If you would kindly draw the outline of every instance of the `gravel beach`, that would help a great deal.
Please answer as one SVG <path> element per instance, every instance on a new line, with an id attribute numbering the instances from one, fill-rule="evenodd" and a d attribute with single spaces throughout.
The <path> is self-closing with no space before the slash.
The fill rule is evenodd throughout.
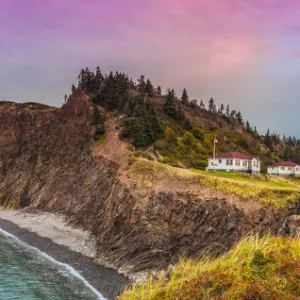
<path id="1" fill-rule="evenodd" d="M 94 262 L 93 258 L 95 253 L 95 243 L 94 239 L 90 237 L 89 233 L 79 229 L 75 229 L 65 224 L 63 216 L 47 213 L 29 213 L 21 211 L 12 211 L 0 210 L 0 228 L 5 231 L 15 236 L 29 245 L 35 247 L 51 256 L 58 261 L 65 263 L 71 266 L 76 270 L 107 299 L 116 299 L 120 294 L 125 286 L 129 283 L 129 279 L 119 273 L 115 270 L 104 267 Z"/>

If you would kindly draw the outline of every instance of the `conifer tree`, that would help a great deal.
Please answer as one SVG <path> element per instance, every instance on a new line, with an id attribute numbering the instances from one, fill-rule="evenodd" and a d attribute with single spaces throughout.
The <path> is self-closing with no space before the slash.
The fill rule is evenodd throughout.
<path id="1" fill-rule="evenodd" d="M 74 84 L 72 84 L 71 89 L 72 93 L 74 93 L 76 89 L 76 88 Z"/>
<path id="2" fill-rule="evenodd" d="M 157 86 L 156 92 L 157 90 L 157 95 L 159 95 L 160 97 L 161 93 L 161 87 L 159 86 Z"/>
<path id="3" fill-rule="evenodd" d="M 243 123 L 243 119 L 240 111 L 238 111 L 236 115 L 237 122 L 238 121 L 241 125 Z"/>
<path id="4" fill-rule="evenodd" d="M 224 111 L 224 106 L 223 102 L 220 106 L 219 113 L 222 115 Z"/>
<path id="5" fill-rule="evenodd" d="M 204 109 L 203 110 L 205 109 L 205 105 L 202 99 L 201 98 L 200 105 L 200 109 Z"/>
<path id="6" fill-rule="evenodd" d="M 270 134 L 269 128 L 265 137 L 265 145 L 269 148 L 272 153 L 274 150 L 271 137 Z"/>
<path id="7" fill-rule="evenodd" d="M 189 99 L 186 88 L 185 87 L 182 93 L 182 97 L 181 100 L 183 105 L 187 105 L 189 103 Z"/>
<path id="8" fill-rule="evenodd" d="M 214 99 L 212 98 L 210 98 L 208 108 L 210 113 L 211 111 L 211 114 L 214 110 L 215 106 Z"/>
<path id="9" fill-rule="evenodd" d="M 172 118 L 176 119 L 177 115 L 177 111 L 175 101 L 175 94 L 174 90 L 169 90 L 167 96 L 166 101 L 164 105 L 164 110 L 166 114 Z"/>
<path id="10" fill-rule="evenodd" d="M 153 97 L 153 93 L 154 89 L 152 84 L 150 80 L 148 79 L 145 86 L 145 92 L 149 97 Z"/>
<path id="11" fill-rule="evenodd" d="M 226 108 L 226 116 L 229 117 L 230 117 L 230 108 L 229 103 Z"/>

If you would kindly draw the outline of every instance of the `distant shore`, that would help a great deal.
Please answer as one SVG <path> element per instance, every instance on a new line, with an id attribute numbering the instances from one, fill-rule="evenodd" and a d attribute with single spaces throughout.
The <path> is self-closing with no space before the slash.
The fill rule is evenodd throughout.
<path id="1" fill-rule="evenodd" d="M 95 241 L 88 233 L 82 230 L 73 228 L 65 224 L 63 216 L 47 213 L 28 213 L 21 211 L 12 211 L 0 210 L 0 228 L 18 238 L 29 245 L 35 247 L 51 256 L 58 261 L 68 264 L 81 273 L 83 277 L 103 295 L 106 299 L 116 299 L 120 294 L 129 281 L 125 276 L 121 275 L 115 270 L 104 267 L 94 262 L 93 259 L 95 252 Z"/>

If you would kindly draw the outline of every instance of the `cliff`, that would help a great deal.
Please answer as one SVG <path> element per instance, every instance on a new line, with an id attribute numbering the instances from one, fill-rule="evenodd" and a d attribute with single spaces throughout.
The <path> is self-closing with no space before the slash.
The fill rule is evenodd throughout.
<path id="1" fill-rule="evenodd" d="M 251 232 L 256 232 L 262 235 L 270 231 L 275 234 L 282 231 L 282 226 L 288 217 L 299 213 L 299 206 L 296 200 L 299 191 L 272 190 L 275 196 L 283 197 L 288 193 L 293 194 L 293 201 L 288 201 L 285 208 L 277 208 L 273 205 L 265 205 L 255 198 L 246 199 L 238 195 L 209 185 L 207 177 L 188 171 L 166 166 L 159 163 L 133 157 L 126 142 L 119 139 L 118 130 L 113 129 L 117 121 L 115 116 L 107 114 L 106 129 L 106 141 L 94 144 L 93 138 L 94 128 L 92 120 L 94 111 L 92 101 L 81 89 L 77 89 L 62 109 L 48 108 L 42 109 L 10 103 L 0 104 L 1 121 L 0 168 L 0 205 L 7 208 L 20 208 L 29 207 L 45 211 L 58 212 L 65 214 L 71 224 L 82 227 L 93 233 L 97 241 L 98 260 L 107 265 L 115 267 L 126 273 L 140 272 L 146 270 L 159 270 L 178 261 L 180 256 L 198 257 L 206 252 L 217 255 L 226 252 L 242 237 Z"/>

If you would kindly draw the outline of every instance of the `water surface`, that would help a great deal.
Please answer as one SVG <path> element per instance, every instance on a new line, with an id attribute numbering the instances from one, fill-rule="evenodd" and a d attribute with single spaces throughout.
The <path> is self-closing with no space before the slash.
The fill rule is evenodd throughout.
<path id="1" fill-rule="evenodd" d="M 29 246 L 10 235 L 0 229 L 0 299 L 3 300 L 54 300 L 85 300 L 104 299 L 100 294 L 83 279 L 79 273 L 69 266 L 58 262 L 52 258 L 35 248 Z"/>

